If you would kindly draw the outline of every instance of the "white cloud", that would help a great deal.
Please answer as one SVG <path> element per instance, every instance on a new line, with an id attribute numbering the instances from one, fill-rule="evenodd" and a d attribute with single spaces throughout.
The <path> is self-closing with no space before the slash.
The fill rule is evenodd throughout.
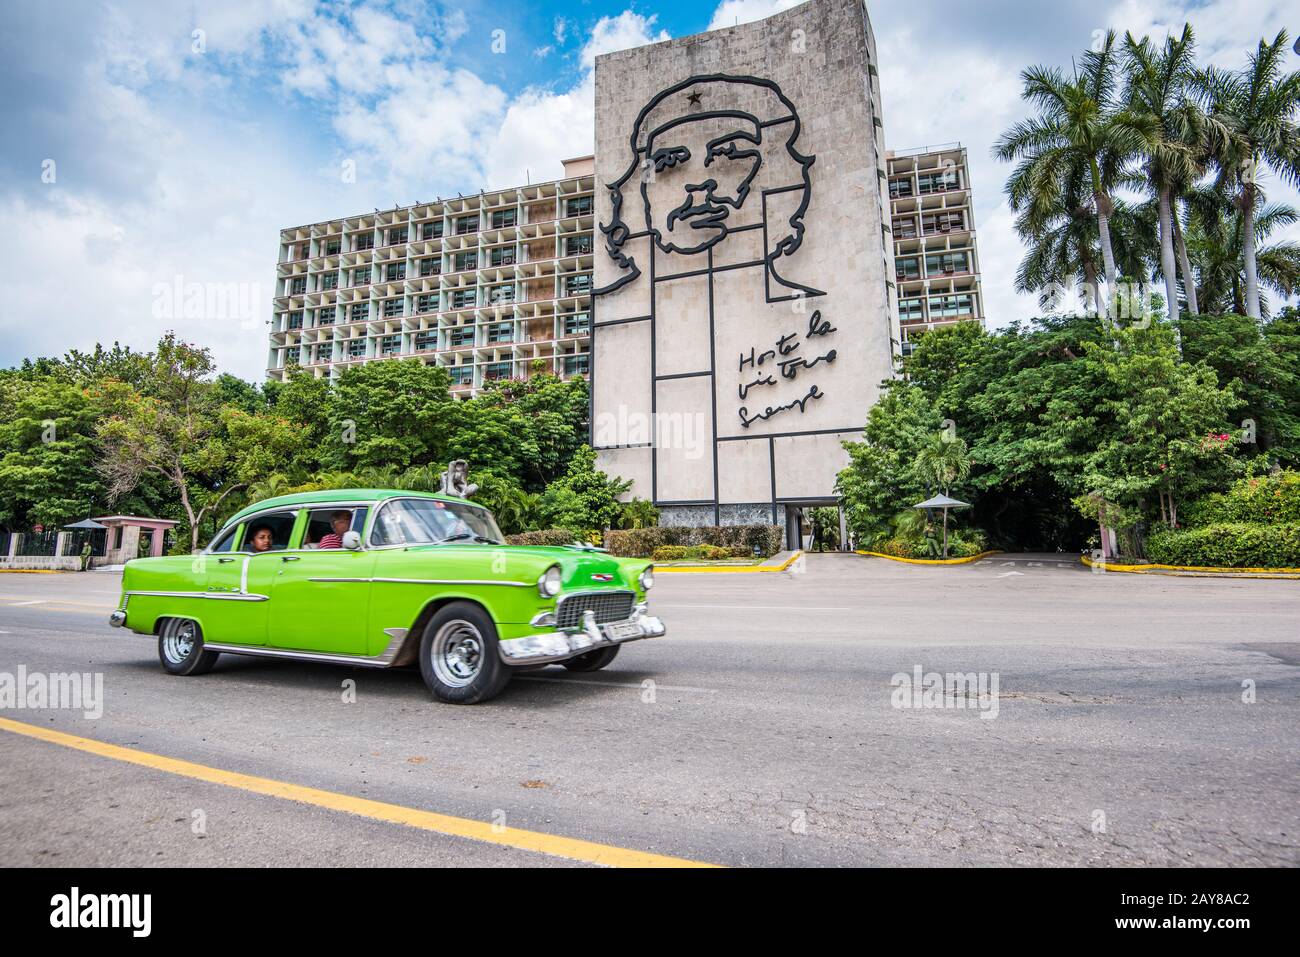
<path id="1" fill-rule="evenodd" d="M 724 0 L 715 11 L 707 30 L 714 30 L 756 21 L 801 4 L 806 0 Z"/>
<path id="2" fill-rule="evenodd" d="M 586 69 L 591 69 L 597 56 L 670 39 L 668 32 L 662 28 L 656 33 L 654 29 L 657 17 L 652 15 L 647 17 L 627 9 L 615 17 L 602 17 L 596 24 L 581 53 L 581 64 Z"/>
<path id="3" fill-rule="evenodd" d="M 555 42 L 558 46 L 563 46 L 565 42 L 568 24 L 564 17 L 556 17 L 553 26 L 553 34 Z"/>

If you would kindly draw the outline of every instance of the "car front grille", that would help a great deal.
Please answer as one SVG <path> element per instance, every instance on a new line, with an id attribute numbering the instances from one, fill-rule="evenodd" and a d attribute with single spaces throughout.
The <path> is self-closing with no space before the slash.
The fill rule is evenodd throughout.
<path id="1" fill-rule="evenodd" d="M 556 615 L 558 629 L 577 629 L 582 627 L 583 615 L 587 610 L 594 611 L 596 623 L 601 624 L 624 620 L 632 616 L 634 600 L 634 594 L 628 590 L 612 590 L 574 594 L 561 598 L 557 604 Z"/>

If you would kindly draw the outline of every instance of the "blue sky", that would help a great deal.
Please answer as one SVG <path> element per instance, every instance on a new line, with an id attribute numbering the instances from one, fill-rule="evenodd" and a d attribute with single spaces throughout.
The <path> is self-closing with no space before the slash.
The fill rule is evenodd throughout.
<path id="1" fill-rule="evenodd" d="M 0 316 L 0 364 L 118 339 L 144 349 L 167 328 L 213 349 L 222 367 L 254 380 L 264 375 L 265 335 L 279 228 L 463 191 L 556 177 L 560 159 L 592 151 L 591 62 L 600 53 L 758 18 L 798 4 L 784 0 L 589 2 L 427 2 L 423 0 L 193 0 L 189 2 L 45 0 L 8 8 L 0 55 L 0 271 L 7 309 Z M 1202 61 L 1237 67 L 1261 36 L 1300 28 L 1298 0 L 1063 0 L 1049 5 L 1025 0 L 877 0 L 868 4 L 879 50 L 887 146 L 897 148 L 961 140 L 970 151 L 988 316 L 997 325 L 1035 313 L 1033 299 L 1014 293 L 1011 280 L 1022 252 L 1000 193 L 1007 170 L 988 156 L 998 132 L 1024 115 L 1017 73 L 1033 62 L 1065 65 L 1107 27 L 1157 36 L 1192 22 Z M 186 311 L 165 292 L 192 283 L 238 289 L 248 304 Z M 1300 205 L 1295 190 L 1266 182 L 1270 197 Z"/>

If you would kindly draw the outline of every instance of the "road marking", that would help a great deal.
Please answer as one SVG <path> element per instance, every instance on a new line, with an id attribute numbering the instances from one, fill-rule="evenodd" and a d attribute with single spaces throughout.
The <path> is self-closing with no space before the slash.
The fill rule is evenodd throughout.
<path id="1" fill-rule="evenodd" d="M 716 865 L 522 829 L 499 827 L 489 823 L 427 811 L 220 769 L 74 735 L 0 717 L 0 729 L 80 751 L 189 778 L 368 818 L 438 833 L 604 866 L 637 868 L 666 867 L 712 867 Z"/>
<path id="2" fill-rule="evenodd" d="M 656 608 L 687 609 L 707 609 L 740 610 L 764 612 L 771 611 L 792 611 L 801 613 L 814 612 L 848 612 L 864 610 L 849 607 L 815 606 L 771 606 L 683 603 L 661 600 L 656 602 Z"/>
<path id="3" fill-rule="evenodd" d="M 996 576 L 998 578 L 1004 578 L 1012 576 L 1023 576 L 1024 573 L 1013 571 L 1003 573 Z"/>
<path id="4" fill-rule="evenodd" d="M 515 676 L 512 680 L 536 681 L 562 683 L 577 685 L 594 685 L 640 689 L 644 688 L 643 682 L 620 682 L 572 678 L 551 677 L 531 675 Z M 707 693 L 716 693 L 716 689 L 683 686 L 667 685 L 654 683 L 655 690 Z"/>
<path id="5" fill-rule="evenodd" d="M 26 601 L 11 602 L 9 607 L 25 606 L 38 605 L 47 603 L 47 600 L 28 600 Z"/>
<path id="6" fill-rule="evenodd" d="M 0 595 L 0 600 L 6 603 L 2 607 L 8 607 L 31 606 L 45 604 L 69 605 L 81 608 L 92 609 L 97 612 L 111 612 L 114 607 L 108 604 L 96 604 L 56 598 L 18 601 L 12 601 L 13 598 L 22 596 L 14 596 Z"/>

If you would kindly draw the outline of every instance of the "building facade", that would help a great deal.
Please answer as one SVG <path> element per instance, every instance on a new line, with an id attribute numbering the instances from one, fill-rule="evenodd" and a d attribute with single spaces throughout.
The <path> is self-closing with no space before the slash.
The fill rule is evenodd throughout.
<path id="1" fill-rule="evenodd" d="M 969 320 L 985 321 L 967 154 L 959 142 L 943 146 L 887 153 L 888 181 L 902 355 L 910 355 L 917 333 L 942 325 Z"/>
<path id="2" fill-rule="evenodd" d="M 841 442 L 861 439 L 867 413 L 893 368 L 900 336 L 895 308 L 886 162 L 874 40 L 862 0 L 814 0 L 761 21 L 597 57 L 595 69 L 597 216 L 593 342 L 593 439 L 604 471 L 634 481 L 630 493 L 659 505 L 662 524 L 785 523 L 793 545 L 803 508 L 836 503 L 835 478 L 848 461 Z"/>
<path id="3" fill-rule="evenodd" d="M 295 364 L 319 377 L 336 378 L 346 368 L 369 361 L 413 357 L 448 370 L 454 396 L 469 397 L 493 379 L 525 379 L 539 370 L 567 377 L 589 374 L 591 295 L 593 265 L 594 185 L 592 157 L 567 160 L 560 180 L 359 215 L 281 230 L 268 358 L 268 379 L 282 380 Z"/>

